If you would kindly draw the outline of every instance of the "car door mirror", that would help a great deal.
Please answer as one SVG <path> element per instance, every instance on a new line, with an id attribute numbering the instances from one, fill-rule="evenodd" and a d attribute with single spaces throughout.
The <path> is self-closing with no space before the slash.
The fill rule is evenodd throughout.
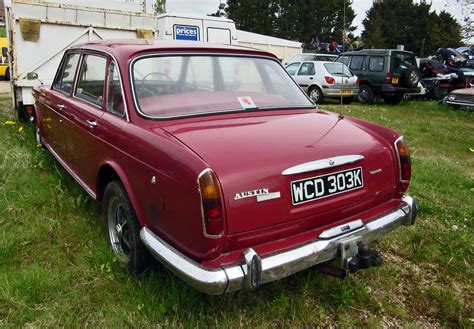
<path id="1" fill-rule="evenodd" d="M 8 48 L 4 47 L 2 47 L 2 55 L 3 57 L 7 57 L 8 55 Z"/>

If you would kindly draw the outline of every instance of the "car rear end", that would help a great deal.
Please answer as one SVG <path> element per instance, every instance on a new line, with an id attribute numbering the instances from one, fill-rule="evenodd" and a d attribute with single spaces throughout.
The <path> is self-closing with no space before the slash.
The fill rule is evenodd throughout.
<path id="1" fill-rule="evenodd" d="M 267 56 L 211 55 L 207 53 L 197 56 L 193 54 L 142 55 L 131 61 L 134 97 L 140 115 L 150 120 L 150 131 L 156 130 L 182 145 L 178 152 L 166 151 L 171 160 L 183 158 L 172 170 L 162 170 L 163 175 L 156 178 L 163 194 L 159 215 L 141 229 L 141 239 L 150 252 L 172 271 L 194 287 L 209 294 L 220 294 L 241 289 L 255 289 L 262 284 L 280 279 L 309 267 L 333 261 L 341 273 L 380 265 L 381 257 L 367 245 L 402 225 L 413 225 L 416 215 L 416 206 L 412 198 L 405 196 L 411 174 L 409 151 L 402 137 L 387 128 L 316 109 L 274 58 Z M 344 91 L 345 79 L 358 79 L 344 70 L 341 75 L 332 74 L 333 80 L 342 79 L 339 95 Z M 200 166 L 188 167 L 191 155 Z M 191 73 L 199 73 L 200 79 L 185 79 Z M 155 79 L 145 79 L 151 67 Z M 186 151 L 187 157 L 179 156 Z"/>
<path id="2" fill-rule="evenodd" d="M 414 55 L 413 53 L 405 51 L 391 50 L 387 58 L 389 63 L 388 63 L 385 80 L 385 83 L 382 87 L 382 92 L 404 96 L 402 95 L 406 93 L 415 93 L 419 92 L 418 84 L 421 75 Z"/>
<path id="3" fill-rule="evenodd" d="M 321 71 L 323 75 L 322 88 L 323 93 L 325 97 L 339 97 L 350 98 L 358 95 L 359 89 L 359 82 L 358 77 L 351 72 L 346 65 L 341 63 L 335 62 L 329 62 L 325 63 L 320 64 Z"/>

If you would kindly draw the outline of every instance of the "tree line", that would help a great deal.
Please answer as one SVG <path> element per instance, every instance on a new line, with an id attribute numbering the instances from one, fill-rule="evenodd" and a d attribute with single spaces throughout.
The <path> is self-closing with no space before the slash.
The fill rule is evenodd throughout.
<path id="1" fill-rule="evenodd" d="M 453 16 L 445 11 L 437 13 L 431 9 L 431 4 L 425 1 L 416 2 L 412 0 L 376 0 L 367 12 L 367 16 L 363 21 L 363 31 L 360 39 L 353 36 L 356 28 L 353 24 L 355 16 L 351 0 L 228 0 L 224 15 L 234 20 L 238 28 L 247 31 L 303 42 L 307 42 L 313 38 L 317 37 L 322 41 L 329 42 L 333 40 L 342 41 L 342 35 L 344 27 L 349 38 L 354 43 L 360 42 L 366 48 L 394 48 L 398 45 L 405 45 L 405 49 L 412 51 L 421 56 L 432 54 L 440 47 L 459 47 L 462 43 L 462 27 Z"/>

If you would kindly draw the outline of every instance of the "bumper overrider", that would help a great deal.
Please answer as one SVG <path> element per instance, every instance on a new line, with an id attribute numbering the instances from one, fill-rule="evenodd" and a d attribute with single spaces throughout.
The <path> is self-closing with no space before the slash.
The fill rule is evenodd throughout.
<path id="1" fill-rule="evenodd" d="M 344 252 L 340 246 L 346 246 L 347 241 L 355 241 L 366 244 L 376 240 L 402 225 L 409 226 L 415 223 L 417 208 L 413 197 L 404 196 L 400 205 L 392 211 L 366 224 L 359 220 L 332 228 L 322 233 L 319 238 L 304 245 L 268 256 L 260 257 L 251 247 L 244 252 L 244 263 L 216 268 L 207 268 L 184 255 L 164 241 L 146 227 L 142 228 L 140 232 L 141 239 L 150 252 L 164 265 L 189 284 L 204 293 L 216 295 L 241 289 L 255 289 L 261 284 L 277 280 L 308 268 L 315 265 L 330 261 L 339 257 Z M 341 262 L 343 267 L 347 265 L 348 258 Z"/>

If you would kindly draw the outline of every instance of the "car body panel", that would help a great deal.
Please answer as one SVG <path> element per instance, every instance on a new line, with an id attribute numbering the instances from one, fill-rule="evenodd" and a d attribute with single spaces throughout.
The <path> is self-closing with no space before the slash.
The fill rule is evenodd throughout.
<path id="1" fill-rule="evenodd" d="M 350 77 L 339 75 L 334 75 L 328 72 L 324 65 L 333 62 L 315 61 L 305 61 L 303 62 L 297 62 L 289 64 L 287 67 L 298 64 L 298 69 L 290 72 L 293 78 L 303 90 L 308 94 L 313 87 L 318 87 L 322 92 L 325 97 L 341 97 L 342 92 L 342 97 L 349 97 L 357 96 L 359 89 L 357 83 L 358 77 L 354 75 Z M 311 65 L 312 69 L 312 72 L 302 72 L 305 65 L 307 66 Z M 325 79 L 326 76 L 334 79 L 334 84 L 329 84 Z"/>

